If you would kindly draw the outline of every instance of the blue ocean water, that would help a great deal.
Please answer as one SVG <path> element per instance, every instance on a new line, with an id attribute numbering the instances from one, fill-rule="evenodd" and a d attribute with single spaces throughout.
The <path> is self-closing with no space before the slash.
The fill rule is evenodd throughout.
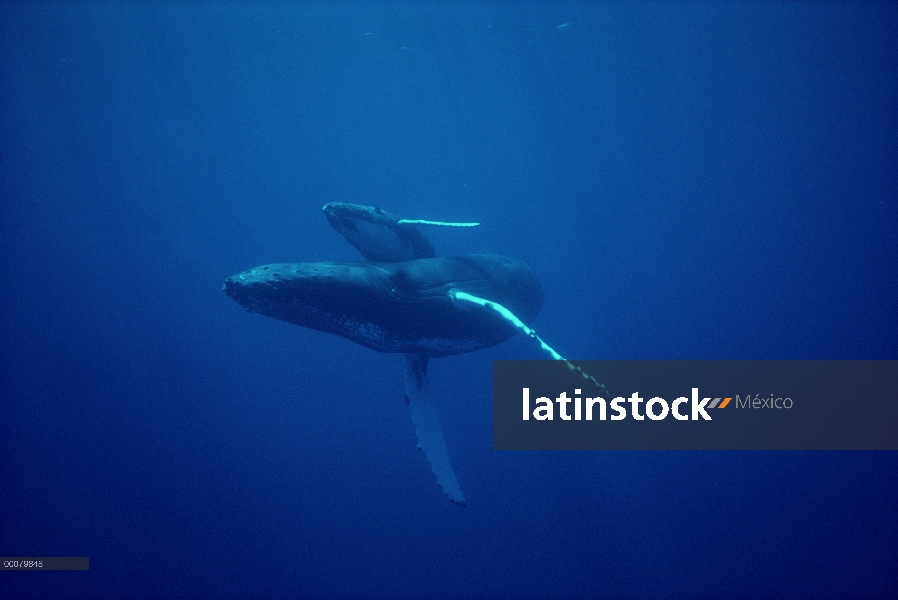
<path id="1" fill-rule="evenodd" d="M 357 259 L 357 252 L 326 223 L 320 207 L 332 201 L 375 205 L 407 218 L 483 222 L 478 229 L 427 232 L 441 256 L 484 251 L 516 257 L 531 265 L 546 290 L 536 330 L 565 356 L 582 359 L 898 359 L 898 6 L 893 3 L 206 3 L 3 3 L 0 10 L 0 552 L 4 556 L 90 556 L 89 572 L 0 573 L 0 598 L 603 597 L 897 597 L 898 589 L 898 457 L 891 452 L 497 452 L 491 441 L 491 360 L 543 358 L 527 340 L 517 338 L 489 350 L 430 361 L 449 451 L 469 504 L 463 510 L 445 501 L 419 452 L 403 394 L 403 361 L 328 335 L 248 313 L 219 291 L 226 277 L 262 263 Z"/>

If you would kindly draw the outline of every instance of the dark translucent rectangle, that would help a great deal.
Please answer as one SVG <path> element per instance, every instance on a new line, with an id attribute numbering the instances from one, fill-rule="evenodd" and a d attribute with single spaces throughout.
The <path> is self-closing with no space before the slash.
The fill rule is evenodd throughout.
<path id="1" fill-rule="evenodd" d="M 26 570 L 30 571 L 67 570 L 89 570 L 89 557 L 0 557 L 0 567 L 3 570 Z"/>
<path id="2" fill-rule="evenodd" d="M 494 448 L 512 450 L 614 450 L 898 450 L 898 361 L 574 361 L 577 366 L 606 386 L 607 394 L 563 361 L 494 361 Z M 528 420 L 524 420 L 525 388 L 528 392 Z M 580 399 L 580 420 L 576 420 L 576 398 Z M 614 398 L 624 415 L 611 408 Z M 652 417 L 646 417 L 647 403 L 651 402 Z M 591 405 L 592 420 L 587 420 L 587 405 Z M 601 419 L 602 399 L 605 405 L 605 420 Z M 633 407 L 643 419 L 633 418 Z"/>

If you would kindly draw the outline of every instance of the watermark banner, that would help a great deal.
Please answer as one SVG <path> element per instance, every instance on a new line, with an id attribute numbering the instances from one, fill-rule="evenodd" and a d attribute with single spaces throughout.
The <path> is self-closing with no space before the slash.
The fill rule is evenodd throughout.
<path id="1" fill-rule="evenodd" d="M 898 450 L 898 361 L 571 361 L 493 361 L 493 446 L 501 450 L 872 450 Z"/>

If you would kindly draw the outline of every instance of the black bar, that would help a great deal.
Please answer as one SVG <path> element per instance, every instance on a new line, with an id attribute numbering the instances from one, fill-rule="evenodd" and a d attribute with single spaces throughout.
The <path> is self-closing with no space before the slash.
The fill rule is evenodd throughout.
<path id="1" fill-rule="evenodd" d="M 0 569 L 9 571 L 14 570 L 40 571 L 55 570 L 89 570 L 89 557 L 0 557 Z"/>

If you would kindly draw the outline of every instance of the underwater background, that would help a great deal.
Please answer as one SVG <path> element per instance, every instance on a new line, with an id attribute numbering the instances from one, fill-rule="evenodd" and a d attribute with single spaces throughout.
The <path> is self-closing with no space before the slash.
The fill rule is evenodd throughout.
<path id="1" fill-rule="evenodd" d="M 430 372 L 450 453 L 469 505 L 458 509 L 443 497 L 417 445 L 404 394 L 403 357 L 373 352 L 346 340 L 248 313 L 220 291 L 224 278 L 263 263 L 359 259 L 356 251 L 328 225 L 320 208 L 329 201 L 374 205 L 405 218 L 482 222 L 476 229 L 426 230 L 439 256 L 484 251 L 523 259 L 541 279 L 546 299 L 534 327 L 560 354 L 575 359 L 898 359 L 898 4 L 849 2 L 365 3 L 22 3 L 0 5 L 0 554 L 4 556 L 90 556 L 90 571 L 0 572 L 0 598 L 647 597 L 897 597 L 898 588 L 898 456 L 893 452 L 502 452 L 492 450 L 492 360 L 544 358 L 522 335 L 489 350 L 431 361 Z"/>

